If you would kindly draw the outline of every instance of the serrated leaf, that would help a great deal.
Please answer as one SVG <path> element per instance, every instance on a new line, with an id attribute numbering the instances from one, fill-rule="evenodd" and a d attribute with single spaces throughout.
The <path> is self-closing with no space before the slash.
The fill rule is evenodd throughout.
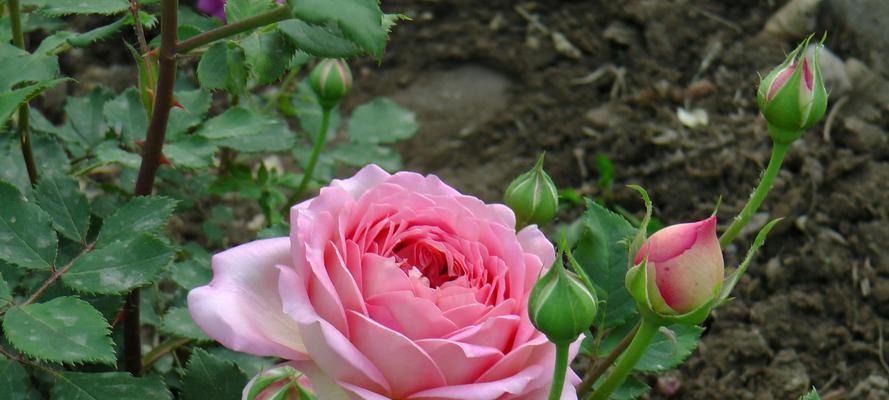
<path id="1" fill-rule="evenodd" d="M 295 17 L 317 25 L 324 25 L 333 24 L 340 28 L 344 36 L 377 58 L 381 58 L 388 38 L 388 30 L 382 26 L 383 14 L 377 0 L 302 0 L 289 2 Z"/>
<path id="2" fill-rule="evenodd" d="M 271 10 L 277 6 L 273 0 L 226 0 L 224 10 L 225 16 L 228 23 L 236 22 Z"/>
<path id="3" fill-rule="evenodd" d="M 175 98 L 185 109 L 176 107 L 171 110 L 167 127 L 167 140 L 174 141 L 181 139 L 188 130 L 200 124 L 209 110 L 211 105 L 211 98 L 210 93 L 205 90 L 199 89 L 188 91 L 179 91 L 175 92 Z M 139 137 L 140 139 L 144 137 L 144 130 Z"/>
<path id="4" fill-rule="evenodd" d="M 210 119 L 197 131 L 196 135 L 209 139 L 216 145 L 232 148 L 242 152 L 286 151 L 293 147 L 295 140 L 286 123 L 277 119 L 259 116 L 242 107 L 231 107 L 222 114 Z"/>
<path id="5" fill-rule="evenodd" d="M 0 136 L 0 179 L 11 183 L 25 193 L 30 193 L 32 189 L 27 173 L 18 138 L 8 136 L 4 137 Z M 47 135 L 33 135 L 31 144 L 39 172 L 47 174 L 54 173 L 63 174 L 69 169 L 69 161 L 64 149 L 51 137 Z M 37 116 L 36 109 L 31 112 L 32 119 Z"/>
<path id="6" fill-rule="evenodd" d="M 313 25 L 297 19 L 278 22 L 277 29 L 285 35 L 293 44 L 297 48 L 307 53 L 318 57 L 331 58 L 349 58 L 366 53 L 357 44 L 345 38 L 338 25 Z"/>
<path id="7" fill-rule="evenodd" d="M 138 378 L 132 376 L 128 373 L 120 372 L 86 373 L 65 372 L 58 375 L 56 383 L 50 391 L 50 400 L 113 400 L 128 399 L 151 400 L 167 400 L 172 399 L 172 395 L 161 378 L 157 376 Z"/>
<path id="8" fill-rule="evenodd" d="M 248 380 L 246 375 L 234 364 L 218 358 L 199 348 L 195 348 L 187 364 L 185 376 L 182 382 L 182 394 L 184 400 L 227 399 L 239 399 L 242 391 Z"/>
<path id="9" fill-rule="evenodd" d="M 250 376 L 254 376 L 273 367 L 276 363 L 276 359 L 271 357 L 262 357 L 240 352 L 233 351 L 224 347 L 219 346 L 208 349 L 209 354 L 225 361 L 232 362 L 237 365 L 240 370 Z"/>
<path id="10" fill-rule="evenodd" d="M 85 48 L 99 41 L 102 41 L 119 32 L 122 28 L 133 25 L 134 21 L 132 14 L 128 14 L 123 17 L 110 24 L 102 26 L 80 34 L 73 35 L 67 39 L 67 43 L 76 48 Z M 139 10 L 140 21 L 146 29 L 150 29 L 157 21 L 156 17 Z"/>
<path id="11" fill-rule="evenodd" d="M 165 145 L 163 151 L 165 155 L 175 166 L 196 169 L 205 168 L 211 166 L 213 161 L 212 157 L 217 148 L 215 144 L 205 138 L 194 135 L 189 135 L 182 139 Z"/>
<path id="12" fill-rule="evenodd" d="M 635 313 L 635 303 L 625 286 L 625 277 L 627 272 L 628 246 L 630 241 L 635 233 L 635 229 L 625 219 L 594 202 L 587 200 L 587 212 L 584 215 L 583 230 L 573 253 L 576 259 L 586 272 L 596 289 L 597 297 L 603 302 L 599 309 L 598 326 L 605 328 L 620 324 Z"/>
<path id="13" fill-rule="evenodd" d="M 811 391 L 801 398 L 801 400 L 820 400 L 820 397 L 815 388 L 813 387 Z"/>
<path id="14" fill-rule="evenodd" d="M 58 297 L 48 302 L 12 308 L 6 313 L 3 326 L 7 339 L 16 349 L 33 358 L 49 361 L 67 363 L 90 362 L 99 362 L 107 364 L 114 364 L 116 359 L 113 343 L 109 335 L 110 327 L 100 312 L 84 301 L 74 297 Z"/>
<path id="15" fill-rule="evenodd" d="M 672 332 L 671 337 L 660 330 L 655 336 L 651 343 L 633 369 L 642 372 L 663 372 L 674 368 L 679 365 L 696 349 L 704 329 L 700 327 L 677 324 L 673 324 L 664 327 Z M 621 326 L 616 328 L 603 340 L 598 352 L 599 356 L 606 356 L 636 324 L 636 318 Z"/>
<path id="16" fill-rule="evenodd" d="M 9 400 L 31 400 L 33 397 L 29 394 L 31 392 L 28 375 L 24 368 L 18 363 L 5 357 L 0 357 L 0 393 L 4 394 L 4 399 Z"/>
<path id="17" fill-rule="evenodd" d="M 96 14 L 109 15 L 119 13 L 128 10 L 129 4 L 128 0 L 52 0 L 46 2 L 46 6 L 38 11 L 42 13 L 51 16 L 62 16 L 74 14 Z"/>
<path id="18" fill-rule="evenodd" d="M 57 79 L 55 80 L 43 81 L 14 90 L 0 92 L 0 125 L 4 124 L 22 104 L 39 95 L 44 91 L 61 83 L 67 81 L 67 79 Z"/>
<path id="19" fill-rule="evenodd" d="M 330 151 L 331 156 L 344 164 L 359 167 L 373 163 L 390 172 L 394 172 L 402 168 L 402 162 L 400 154 L 392 148 L 363 143 L 357 143 L 351 142 L 337 146 Z"/>
<path id="20" fill-rule="evenodd" d="M 16 187 L 4 181 L 0 181 L 0 237 L 0 259 L 25 268 L 49 270 L 55 259 L 58 240 L 55 232 L 52 228 L 52 221 L 49 215 L 35 204 L 27 200 Z"/>
<path id="21" fill-rule="evenodd" d="M 292 103 L 293 109 L 300 122 L 301 127 L 313 138 L 317 137 L 319 132 L 322 119 L 322 108 L 319 103 L 316 95 L 309 85 L 306 79 L 297 86 L 297 90 L 292 98 Z M 328 127 L 327 138 L 332 139 L 339 128 L 341 121 L 339 105 L 332 108 Z"/>
<path id="22" fill-rule="evenodd" d="M 197 74 L 202 88 L 208 90 L 218 90 L 223 89 L 235 94 L 242 93 L 246 85 L 247 73 L 244 50 L 232 42 L 219 41 L 212 45 L 203 55 L 198 65 Z"/>
<path id="23" fill-rule="evenodd" d="M 245 53 L 247 66 L 249 66 L 251 75 L 257 84 L 263 85 L 276 81 L 283 75 L 288 66 L 294 50 L 292 44 L 277 31 L 256 32 L 244 39 L 241 43 Z"/>
<path id="24" fill-rule="evenodd" d="M 113 294 L 122 293 L 134 288 L 151 283 L 157 278 L 163 268 L 172 262 L 175 253 L 171 248 L 158 239 L 148 234 L 140 234 L 138 230 L 134 230 L 111 244 L 84 255 L 75 262 L 67 273 L 62 276 L 63 283 L 74 290 L 85 293 Z"/>
<path id="25" fill-rule="evenodd" d="M 97 88 L 88 95 L 81 97 L 68 97 L 64 108 L 70 125 L 72 127 L 75 134 L 74 140 L 79 144 L 85 148 L 92 148 L 103 142 L 108 127 L 107 127 L 103 113 L 105 103 L 111 99 L 112 95 L 103 89 Z"/>
<path id="26" fill-rule="evenodd" d="M 401 107 L 391 99 L 385 98 L 377 98 L 356 108 L 351 115 L 348 132 L 349 138 L 355 142 L 364 143 L 391 143 L 409 138 L 415 134 L 418 127 L 414 113 Z"/>
<path id="27" fill-rule="evenodd" d="M 154 196 L 152 197 L 137 197 L 131 200 L 104 221 L 96 242 L 96 248 L 116 243 L 130 241 L 136 234 L 159 232 L 169 219 L 176 205 L 176 201 L 168 198 Z"/>
<path id="28" fill-rule="evenodd" d="M 38 82 L 52 80 L 58 76 L 59 72 L 58 58 L 55 56 L 51 56 L 39 53 L 35 54 L 31 54 L 8 43 L 0 43 L 0 91 L 4 91 L 11 88 L 15 85 L 22 82 Z"/>
<path id="29" fill-rule="evenodd" d="M 211 340 L 192 320 L 187 308 L 183 307 L 175 307 L 168 310 L 164 316 L 160 328 L 163 333 L 189 339 L 200 341 L 209 341 Z"/>
<path id="30" fill-rule="evenodd" d="M 85 243 L 90 221 L 90 208 L 86 197 L 80 190 L 78 182 L 72 178 L 62 175 L 52 174 L 41 177 L 35 191 L 35 198 L 42 209 L 48 213 L 52 220 L 54 228 L 64 236 L 76 242 Z"/>
<path id="31" fill-rule="evenodd" d="M 118 96 L 103 105 L 103 114 L 109 126 L 119 134 L 122 142 L 126 145 L 133 145 L 136 141 L 144 138 L 147 127 L 147 117 L 145 109 L 140 98 L 138 90 L 134 88 L 128 88 Z"/>

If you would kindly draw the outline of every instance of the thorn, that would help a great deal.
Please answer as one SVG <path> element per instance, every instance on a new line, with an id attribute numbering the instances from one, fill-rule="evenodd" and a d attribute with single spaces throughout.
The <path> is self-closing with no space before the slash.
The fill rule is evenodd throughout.
<path id="1" fill-rule="evenodd" d="M 149 51 L 149 52 L 145 54 L 145 56 L 152 57 L 158 57 L 159 53 L 159 48 L 156 48 Z"/>
<path id="2" fill-rule="evenodd" d="M 159 159 L 159 163 L 163 165 L 167 165 L 173 168 L 175 168 L 175 167 L 169 159 L 168 160 L 162 152 Z M 134 142 L 140 149 L 144 149 L 145 140 L 138 139 L 140 140 L 135 140 Z"/>
<path id="3" fill-rule="evenodd" d="M 181 109 L 186 112 L 189 112 L 189 110 L 183 105 L 174 97 L 172 103 L 173 103 L 172 106 L 173 107 Z"/>

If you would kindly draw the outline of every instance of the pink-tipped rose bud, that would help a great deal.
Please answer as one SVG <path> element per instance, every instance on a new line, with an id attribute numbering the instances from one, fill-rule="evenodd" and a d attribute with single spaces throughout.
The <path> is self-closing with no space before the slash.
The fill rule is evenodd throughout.
<path id="1" fill-rule="evenodd" d="M 309 77 L 309 81 L 310 85 L 318 97 L 319 103 L 326 108 L 332 108 L 348 93 L 352 86 L 352 75 L 348 65 L 343 59 L 324 59 L 314 68 Z"/>
<path id="2" fill-rule="evenodd" d="M 803 132 L 821 120 L 826 110 L 827 100 L 827 93 L 822 78 L 819 57 L 819 52 L 823 46 L 820 42 L 810 45 L 808 38 L 794 50 L 783 63 L 769 73 L 761 82 L 757 94 L 758 105 L 769 126 L 769 132 L 774 141 L 788 143 L 800 137 Z"/>
<path id="3" fill-rule="evenodd" d="M 661 315 L 679 315 L 688 313 L 705 305 L 717 296 L 724 278 L 724 262 L 716 232 L 716 216 L 698 222 L 678 224 L 667 227 L 655 233 L 644 242 L 634 259 L 634 264 L 638 266 L 645 263 L 646 271 L 639 271 L 635 274 L 645 272 L 648 301 L 651 310 Z"/>

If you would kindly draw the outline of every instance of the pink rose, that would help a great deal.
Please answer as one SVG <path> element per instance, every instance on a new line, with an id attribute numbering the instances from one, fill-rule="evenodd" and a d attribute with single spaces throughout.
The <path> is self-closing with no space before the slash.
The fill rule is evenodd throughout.
<path id="1" fill-rule="evenodd" d="M 536 279 L 554 260 L 554 247 L 534 225 L 515 233 L 515 214 L 502 204 L 488 205 L 473 197 L 462 195 L 435 177 L 406 172 L 391 175 L 371 164 L 347 180 L 335 180 L 316 197 L 291 208 L 291 237 L 254 241 L 213 256 L 214 278 L 209 285 L 192 290 L 187 297 L 192 318 L 208 335 L 233 350 L 291 360 L 290 365 L 307 374 L 320 399 L 545 399 L 552 375 L 555 347 L 529 323 L 526 304 Z M 576 399 L 572 384 L 566 385 L 561 399 Z M 569 383 L 580 381 L 569 369 Z"/>
<path id="2" fill-rule="evenodd" d="M 656 301 L 652 304 L 657 312 L 665 314 L 683 314 L 698 308 L 714 298 L 714 293 L 718 292 L 724 278 L 724 262 L 716 232 L 716 216 L 701 221 L 673 225 L 658 231 L 645 241 L 633 261 L 638 265 L 647 257 L 647 268 L 655 273 L 655 287 L 649 286 L 650 292 L 655 288 L 668 308 Z"/>

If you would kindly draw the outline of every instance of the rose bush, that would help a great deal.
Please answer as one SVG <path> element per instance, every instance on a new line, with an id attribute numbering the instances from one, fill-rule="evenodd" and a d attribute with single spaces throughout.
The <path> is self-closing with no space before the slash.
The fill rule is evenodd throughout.
<path id="1" fill-rule="evenodd" d="M 292 360 L 289 364 L 307 374 L 320 399 L 545 399 L 553 370 L 555 347 L 529 323 L 526 304 L 535 281 L 554 260 L 554 247 L 533 224 L 515 233 L 515 216 L 509 208 L 458 193 L 436 177 L 404 172 L 391 175 L 372 164 L 346 180 L 335 180 L 316 197 L 291 208 L 291 236 L 251 242 L 213 256 L 213 281 L 189 292 L 189 309 L 195 322 L 212 338 L 237 351 Z M 576 399 L 573 386 L 579 379 L 569 370 L 569 381 L 561 398 Z"/>

